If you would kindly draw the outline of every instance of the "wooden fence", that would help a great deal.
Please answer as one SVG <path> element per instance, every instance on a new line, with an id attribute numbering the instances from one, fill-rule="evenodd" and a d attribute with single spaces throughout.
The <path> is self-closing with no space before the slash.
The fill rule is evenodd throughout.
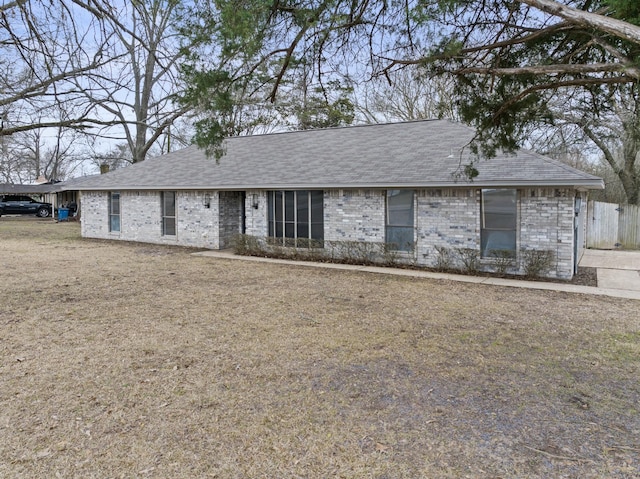
<path id="1" fill-rule="evenodd" d="M 587 238 L 586 242 L 588 248 L 603 249 L 613 249 L 617 248 L 630 249 L 640 249 L 640 206 L 589 201 L 588 206 Z"/>

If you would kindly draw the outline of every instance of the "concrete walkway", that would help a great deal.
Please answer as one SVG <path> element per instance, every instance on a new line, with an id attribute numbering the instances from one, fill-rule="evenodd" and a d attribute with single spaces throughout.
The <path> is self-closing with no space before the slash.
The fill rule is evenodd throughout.
<path id="1" fill-rule="evenodd" d="M 598 287 L 623 290 L 636 291 L 640 291 L 640 251 L 600 250 L 586 250 L 580 263 L 580 266 L 587 267 L 593 267 L 597 269 L 597 275 Z"/>
<path id="2" fill-rule="evenodd" d="M 388 274 L 421 278 L 456 281 L 471 283 L 520 288 L 556 291 L 606 296 L 640 300 L 640 288 L 636 290 L 631 289 L 611 287 L 613 283 L 601 285 L 599 278 L 597 287 L 582 286 L 570 284 L 507 279 L 503 278 L 473 276 L 386 267 L 351 265 L 288 260 L 236 255 L 228 250 L 219 251 L 209 250 L 192 254 L 196 256 L 209 257 L 222 259 L 284 264 L 307 267 L 367 272 L 381 274 Z"/>

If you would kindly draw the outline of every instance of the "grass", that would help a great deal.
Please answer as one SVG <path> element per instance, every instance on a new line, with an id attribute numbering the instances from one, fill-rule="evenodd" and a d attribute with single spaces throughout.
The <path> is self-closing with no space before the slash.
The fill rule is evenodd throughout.
<path id="1" fill-rule="evenodd" d="M 551 477 L 636 478 L 640 469 L 640 333 L 638 301 L 341 271 L 195 257 L 185 248 L 80 239 L 78 224 L 0 217 L 0 266 L 3 276 L 0 305 L 0 477 L 59 477 L 254 478 L 341 477 L 346 478 Z"/>

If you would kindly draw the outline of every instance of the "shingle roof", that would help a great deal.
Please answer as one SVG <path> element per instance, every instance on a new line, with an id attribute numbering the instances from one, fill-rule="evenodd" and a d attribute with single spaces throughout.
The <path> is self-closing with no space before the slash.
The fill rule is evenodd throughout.
<path id="1" fill-rule="evenodd" d="M 61 183 L 54 184 L 54 191 L 58 192 L 67 191 L 79 190 L 83 189 L 79 186 L 93 179 L 97 179 L 101 176 L 98 174 L 93 174 L 95 175 L 83 176 L 69 179 Z"/>
<path id="2" fill-rule="evenodd" d="M 48 184 L 33 185 L 13 184 L 0 184 L 0 194 L 21 194 L 25 195 L 34 194 L 43 194 L 52 192 L 56 190 L 56 184 Z"/>
<path id="3" fill-rule="evenodd" d="M 467 144 L 475 133 L 468 127 L 446 120 L 425 120 L 421 121 L 301 131 L 229 138 L 224 143 L 226 154 L 218 161 L 207 157 L 203 151 L 193 146 L 142 162 L 104 175 L 88 178 L 77 186 L 82 190 L 220 189 L 225 190 L 269 189 L 432 187 L 465 186 L 469 180 L 455 176 L 471 157 Z M 494 158 L 476 163 L 479 174 L 471 183 L 477 187 L 519 186 L 573 186 L 599 189 L 603 188 L 602 180 L 531 151 L 521 150 L 515 155 L 500 154 Z"/>

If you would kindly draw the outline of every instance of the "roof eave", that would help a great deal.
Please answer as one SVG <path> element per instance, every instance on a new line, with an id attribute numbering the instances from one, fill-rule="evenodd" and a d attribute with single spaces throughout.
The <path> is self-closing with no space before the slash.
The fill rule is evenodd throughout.
<path id="1" fill-rule="evenodd" d="M 243 184 L 217 185 L 158 185 L 136 186 L 104 186 L 84 187 L 78 184 L 78 191 L 147 191 L 170 190 L 196 191 L 201 190 L 300 190 L 325 189 L 374 189 L 433 188 L 513 188 L 534 187 L 538 188 L 545 187 L 567 187 L 585 190 L 599 190 L 604 189 L 604 181 L 600 179 L 584 179 L 572 181 L 564 180 L 541 181 L 519 180 L 473 181 L 407 183 L 403 182 L 353 183 L 293 183 Z"/>

